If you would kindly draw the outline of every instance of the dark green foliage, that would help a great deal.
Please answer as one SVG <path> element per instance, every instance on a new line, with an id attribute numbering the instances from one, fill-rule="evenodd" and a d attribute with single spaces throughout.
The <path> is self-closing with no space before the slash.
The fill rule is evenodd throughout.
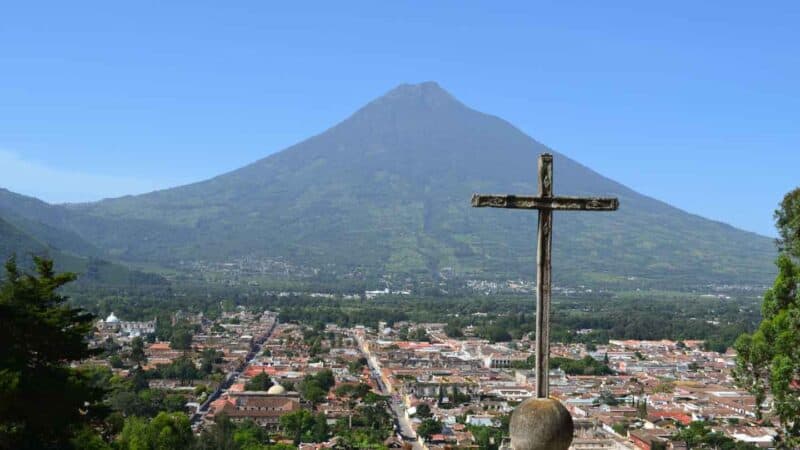
<path id="1" fill-rule="evenodd" d="M 382 433 L 392 430 L 392 418 L 386 406 L 386 402 L 379 402 L 381 403 L 360 405 L 356 409 L 357 414 L 354 422 L 354 426 L 358 426 Z"/>
<path id="2" fill-rule="evenodd" d="M 425 329 L 421 327 L 416 327 L 408 332 L 407 340 L 411 341 L 422 342 L 430 342 L 430 338 L 427 333 Z"/>
<path id="3" fill-rule="evenodd" d="M 612 425 L 612 429 L 618 434 L 622 436 L 626 436 L 629 429 L 629 423 L 625 422 L 618 422 Z"/>
<path id="4" fill-rule="evenodd" d="M 347 384 L 342 384 L 335 389 L 336 395 L 340 397 L 348 397 L 352 399 L 363 399 L 367 394 L 371 392 L 371 389 L 369 385 L 362 383 L 345 383 Z"/>
<path id="5" fill-rule="evenodd" d="M 340 439 L 337 448 L 348 449 L 384 449 L 383 442 L 393 431 L 393 421 L 388 409 L 387 399 L 370 392 L 364 396 L 363 403 L 355 407 L 353 415 L 348 418 L 343 418 L 337 422 L 333 432 Z"/>
<path id="6" fill-rule="evenodd" d="M 164 398 L 163 405 L 164 410 L 168 412 L 176 412 L 185 411 L 186 398 L 181 395 L 177 394 L 169 394 Z"/>
<path id="7" fill-rule="evenodd" d="M 298 387 L 301 394 L 305 399 L 315 404 L 322 402 L 330 389 L 336 383 L 332 373 L 329 369 L 325 369 L 314 375 L 308 375 L 300 382 Z"/>
<path id="8" fill-rule="evenodd" d="M 335 379 L 333 374 L 330 369 L 323 369 L 315 375 L 313 377 L 320 386 L 320 387 L 326 391 L 333 387 L 335 383 Z"/>
<path id="9" fill-rule="evenodd" d="M 13 223 L 6 221 L 0 204 L 0 258 L 4 259 L 16 254 L 24 258 L 19 261 L 20 267 L 34 269 L 35 265 L 30 255 L 34 255 L 54 261 L 55 271 L 70 271 L 81 275 L 75 285 L 90 288 L 102 286 L 123 286 L 128 287 L 135 284 L 141 285 L 146 284 L 165 285 L 166 281 L 162 277 L 129 269 L 120 264 L 116 264 L 99 258 L 101 251 L 86 243 L 73 233 L 54 229 L 39 222 L 13 217 Z M 0 187 L 0 198 L 5 193 Z"/>
<path id="10" fill-rule="evenodd" d="M 218 364 L 223 362 L 223 353 L 212 348 L 208 348 L 203 350 L 201 354 L 201 371 L 207 375 L 212 373 L 214 364 Z"/>
<path id="11" fill-rule="evenodd" d="M 387 398 L 387 397 L 382 396 L 373 392 L 370 392 L 365 395 L 363 399 L 363 403 L 368 404 L 381 404 L 386 402 Z"/>
<path id="12" fill-rule="evenodd" d="M 508 329 L 499 324 L 492 324 L 480 330 L 479 335 L 482 338 L 487 339 L 491 342 L 507 342 L 512 340 L 512 337 Z"/>
<path id="13" fill-rule="evenodd" d="M 800 369 L 800 356 L 797 351 L 800 340 L 800 268 L 785 254 L 778 258 L 779 274 L 774 285 L 765 295 L 762 310 L 763 320 L 755 334 L 743 334 L 736 342 L 737 364 L 734 374 L 739 382 L 756 396 L 756 401 L 760 404 L 765 399 L 768 388 L 774 397 L 774 412 L 779 418 L 782 424 L 780 431 L 786 446 L 781 448 L 789 448 L 793 445 L 800 445 L 800 423 L 796 420 L 800 413 L 800 405 L 797 400 L 797 388 L 791 384 L 796 383 Z"/>
<path id="14" fill-rule="evenodd" d="M 712 432 L 705 422 L 694 421 L 687 427 L 682 429 L 671 438 L 672 441 L 684 442 L 689 445 L 689 449 L 740 450 L 756 450 L 760 447 L 750 444 L 736 441 L 720 433 Z"/>
<path id="15" fill-rule="evenodd" d="M 191 349 L 191 345 L 193 336 L 192 330 L 182 327 L 174 330 L 170 342 L 170 347 L 174 349 L 181 350 L 187 350 Z"/>
<path id="16" fill-rule="evenodd" d="M 463 332 L 460 326 L 454 323 L 449 323 L 445 326 L 444 331 L 448 337 L 453 338 L 460 338 L 464 336 Z"/>
<path id="17" fill-rule="evenodd" d="M 112 409 L 126 417 L 134 416 L 143 417 L 153 417 L 162 411 L 182 411 L 184 402 L 182 400 L 179 406 L 176 398 L 171 398 L 168 402 L 166 393 L 161 390 L 148 388 L 138 389 L 127 381 L 112 381 L 112 391 L 108 397 L 108 401 Z"/>
<path id="18" fill-rule="evenodd" d="M 71 368 L 69 364 L 97 354 L 102 350 L 89 350 L 85 338 L 92 331 L 94 317 L 84 311 L 67 305 L 66 298 L 58 294 L 58 288 L 76 279 L 71 273 L 55 274 L 52 261 L 35 258 L 36 275 L 21 274 L 13 258 L 6 263 L 5 281 L 0 284 L 0 391 L 0 448 L 31 449 L 68 448 L 76 433 L 86 431 L 84 427 L 102 418 L 107 411 L 100 403 L 104 392 L 82 372 Z"/>
<path id="19" fill-rule="evenodd" d="M 483 450 L 497 450 L 502 442 L 507 433 L 507 432 L 500 428 L 481 426 L 467 426 L 468 429 L 473 435 L 479 448 Z"/>
<path id="20" fill-rule="evenodd" d="M 124 362 L 120 356 L 118 355 L 113 355 L 107 359 L 111 367 L 116 369 L 120 369 L 124 367 Z"/>
<path id="21" fill-rule="evenodd" d="M 596 376 L 603 375 L 609 375 L 615 373 L 607 365 L 594 359 L 590 356 L 586 356 L 579 360 L 557 357 L 551 358 L 550 363 L 550 368 L 559 368 L 569 375 L 592 375 Z"/>
<path id="22" fill-rule="evenodd" d="M 142 338 L 137 336 L 131 341 L 131 345 L 130 360 L 136 364 L 140 365 L 146 362 L 147 358 L 144 351 L 144 342 Z"/>
<path id="23" fill-rule="evenodd" d="M 348 369 L 350 373 L 356 375 L 360 373 L 363 368 L 367 366 L 367 360 L 364 356 L 358 359 L 358 360 L 348 363 Z"/>
<path id="24" fill-rule="evenodd" d="M 117 441 L 119 450 L 179 450 L 190 449 L 194 444 L 194 438 L 188 417 L 182 413 L 168 413 L 162 412 L 150 420 L 137 417 L 131 417 L 126 420 L 122 432 Z"/>
<path id="25" fill-rule="evenodd" d="M 285 414 L 280 417 L 280 424 L 285 433 L 292 439 L 296 445 L 302 442 L 322 442 L 327 440 L 329 432 L 324 413 L 314 414 L 304 409 Z"/>
<path id="26" fill-rule="evenodd" d="M 152 378 L 158 378 L 175 379 L 180 380 L 183 384 L 187 384 L 192 381 L 202 378 L 202 374 L 197 368 L 191 358 L 185 356 L 175 360 L 170 364 L 160 365 L 147 375 Z"/>
<path id="27" fill-rule="evenodd" d="M 432 416 L 432 414 L 431 409 L 429 405 L 424 403 L 417 406 L 415 416 L 424 419 L 433 417 Z"/>
<path id="28" fill-rule="evenodd" d="M 205 428 L 202 434 L 196 439 L 195 448 L 199 450 L 290 450 L 297 448 L 293 446 L 282 444 L 269 444 L 270 438 L 264 428 L 249 420 L 239 423 L 234 423 L 227 416 L 223 415 L 218 417 L 213 425 Z"/>
<path id="29" fill-rule="evenodd" d="M 197 440 L 197 446 L 198 450 L 239 450 L 239 447 L 234 440 L 237 428 L 236 424 L 225 415 L 218 416 L 213 426 L 206 428 Z"/>
<path id="30" fill-rule="evenodd" d="M 610 406 L 616 406 L 620 404 L 620 402 L 611 392 L 607 391 L 602 391 L 600 397 L 594 401 L 598 404 L 604 404 Z"/>
<path id="31" fill-rule="evenodd" d="M 796 258 L 800 258 L 800 187 L 786 194 L 779 208 L 775 213 L 776 224 L 780 237 L 778 243 L 782 251 Z"/>
<path id="32" fill-rule="evenodd" d="M 435 419 L 429 418 L 422 421 L 419 425 L 417 429 L 417 434 L 421 436 L 425 439 L 429 439 L 433 435 L 441 432 L 443 427 L 442 423 Z"/>
<path id="33" fill-rule="evenodd" d="M 245 384 L 245 390 L 250 391 L 267 391 L 274 383 L 266 373 L 260 373 L 255 376 Z"/>
<path id="34" fill-rule="evenodd" d="M 102 439 L 101 435 L 98 435 L 97 431 L 89 427 L 84 427 L 75 433 L 74 437 L 70 441 L 71 446 L 78 450 L 112 450 L 112 447 Z"/>
<path id="35" fill-rule="evenodd" d="M 761 405 L 769 391 L 773 395 L 772 412 L 779 420 L 781 425 L 778 429 L 779 435 L 777 441 L 778 448 L 784 449 L 800 447 L 800 406 L 797 383 L 800 378 L 800 354 L 797 350 L 800 342 L 800 262 L 800 188 L 786 195 L 776 215 L 776 220 L 781 239 L 779 243 L 782 251 L 777 260 L 778 274 L 771 289 L 765 293 L 762 306 L 762 322 L 753 334 L 743 334 L 736 342 L 737 360 L 734 375 L 739 383 L 755 395 L 757 404 Z"/>
<path id="36" fill-rule="evenodd" d="M 464 404 L 470 402 L 472 398 L 469 394 L 462 392 L 457 386 L 453 386 L 452 390 L 448 395 L 451 405 L 459 405 Z"/>

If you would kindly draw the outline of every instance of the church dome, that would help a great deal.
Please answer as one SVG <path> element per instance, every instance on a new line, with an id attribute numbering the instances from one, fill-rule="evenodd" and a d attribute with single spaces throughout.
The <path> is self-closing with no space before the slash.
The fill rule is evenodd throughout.
<path id="1" fill-rule="evenodd" d="M 267 393 L 270 395 L 280 395 L 285 393 L 286 391 L 284 387 L 279 384 L 275 384 L 268 389 Z"/>
<path id="2" fill-rule="evenodd" d="M 116 317 L 112 311 L 111 313 L 105 320 L 106 323 L 117 323 L 121 321 Z"/>

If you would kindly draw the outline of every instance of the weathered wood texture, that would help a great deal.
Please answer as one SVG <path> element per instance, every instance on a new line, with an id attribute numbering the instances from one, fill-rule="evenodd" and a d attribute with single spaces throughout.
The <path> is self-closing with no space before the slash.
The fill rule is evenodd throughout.
<path id="1" fill-rule="evenodd" d="M 535 366 L 536 384 L 536 398 L 545 398 L 549 397 L 549 341 L 550 325 L 551 281 L 552 215 L 553 211 L 615 211 L 620 206 L 617 198 L 553 197 L 553 157 L 549 154 L 543 154 L 539 156 L 538 169 L 538 196 L 494 195 L 473 194 L 472 207 L 489 207 L 519 209 L 538 209 L 539 218 L 537 238 L 538 243 L 537 256 L 536 354 Z"/>
<path id="2" fill-rule="evenodd" d="M 549 342 L 551 291 L 551 259 L 552 237 L 552 209 L 544 208 L 538 210 L 538 228 L 537 239 L 538 243 L 537 260 L 537 294 L 536 317 L 536 341 L 535 370 L 536 394 L 537 398 L 547 398 L 549 393 Z M 539 197 L 546 198 L 552 197 L 552 155 L 546 154 L 539 157 L 538 170 L 538 183 Z"/>
<path id="3" fill-rule="evenodd" d="M 553 210 L 566 211 L 613 211 L 618 209 L 619 203 L 616 198 L 590 198 L 568 197 L 521 196 L 511 195 L 495 195 L 473 194 L 472 201 L 472 207 L 496 207 L 494 208 Z"/>

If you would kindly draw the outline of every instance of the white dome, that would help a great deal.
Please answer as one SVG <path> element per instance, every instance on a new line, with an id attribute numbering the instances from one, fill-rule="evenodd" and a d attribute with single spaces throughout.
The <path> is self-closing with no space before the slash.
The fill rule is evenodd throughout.
<path id="1" fill-rule="evenodd" d="M 117 323 L 121 321 L 115 316 L 113 312 L 106 318 L 105 322 L 108 323 Z"/>
<path id="2" fill-rule="evenodd" d="M 284 387 L 279 384 L 275 384 L 269 388 L 267 392 L 270 395 L 280 395 L 285 393 L 286 392 Z"/>

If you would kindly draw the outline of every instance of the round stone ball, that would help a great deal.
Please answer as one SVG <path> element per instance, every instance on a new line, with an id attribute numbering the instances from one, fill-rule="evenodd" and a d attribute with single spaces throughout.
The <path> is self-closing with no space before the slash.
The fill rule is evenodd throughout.
<path id="1" fill-rule="evenodd" d="M 574 428 L 572 417 L 564 406 L 557 399 L 529 398 L 516 407 L 512 414 L 510 422 L 510 429 L 511 449 L 516 450 L 567 450 L 572 441 Z"/>

